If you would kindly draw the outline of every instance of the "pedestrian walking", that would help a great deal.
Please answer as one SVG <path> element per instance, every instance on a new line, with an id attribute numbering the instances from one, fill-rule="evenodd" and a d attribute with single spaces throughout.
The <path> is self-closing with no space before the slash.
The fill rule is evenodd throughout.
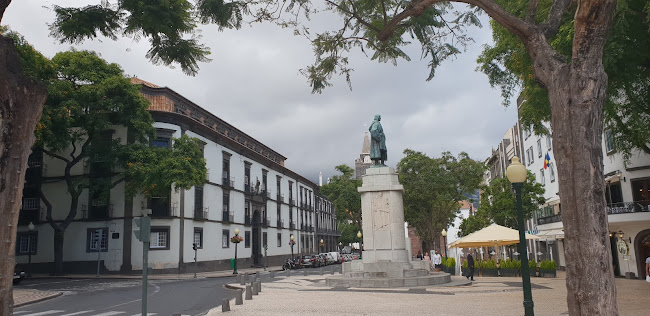
<path id="1" fill-rule="evenodd" d="M 431 258 L 430 258 L 428 253 L 425 253 L 424 258 L 424 260 L 428 262 L 429 270 L 431 270 L 432 269 Z"/>
<path id="2" fill-rule="evenodd" d="M 442 258 L 437 249 L 435 252 L 432 257 L 432 263 L 436 270 L 436 271 L 440 271 L 442 268 Z"/>
<path id="3" fill-rule="evenodd" d="M 470 273 L 466 276 L 468 280 L 469 279 L 471 278 L 471 281 L 474 281 L 473 277 L 474 275 L 474 270 L 475 266 L 474 259 L 471 253 L 469 253 L 466 260 L 467 260 L 468 264 L 469 272 Z"/>

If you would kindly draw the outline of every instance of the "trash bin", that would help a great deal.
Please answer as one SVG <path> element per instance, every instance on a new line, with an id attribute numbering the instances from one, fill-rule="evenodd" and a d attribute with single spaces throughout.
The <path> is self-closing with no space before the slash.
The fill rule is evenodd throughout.
<path id="1" fill-rule="evenodd" d="M 230 268 L 233 269 L 235 268 L 235 260 L 236 259 L 232 258 L 230 260 Z"/>

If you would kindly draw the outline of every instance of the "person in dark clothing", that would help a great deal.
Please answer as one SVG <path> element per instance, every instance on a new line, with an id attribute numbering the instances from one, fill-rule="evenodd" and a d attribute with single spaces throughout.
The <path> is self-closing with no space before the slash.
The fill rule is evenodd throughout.
<path id="1" fill-rule="evenodd" d="M 466 260 L 468 261 L 469 274 L 466 276 L 468 280 L 469 279 L 471 278 L 472 281 L 474 281 L 473 277 L 474 273 L 475 263 L 474 264 L 474 259 L 471 253 L 469 253 Z"/>

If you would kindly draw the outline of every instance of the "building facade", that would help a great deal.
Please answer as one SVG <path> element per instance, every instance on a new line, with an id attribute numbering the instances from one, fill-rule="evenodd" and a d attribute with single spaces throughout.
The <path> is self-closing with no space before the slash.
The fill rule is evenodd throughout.
<path id="1" fill-rule="evenodd" d="M 96 271 L 98 252 L 102 271 L 126 273 L 142 269 L 142 243 L 134 237 L 133 218 L 151 212 L 152 225 L 149 264 L 155 272 L 170 273 L 194 271 L 194 258 L 196 254 L 199 271 L 208 271 L 230 268 L 230 260 L 235 257 L 235 245 L 230 242 L 237 227 L 243 240 L 237 247 L 237 258 L 239 266 L 255 266 L 279 264 L 291 255 L 290 238 L 294 236 L 293 254 L 318 252 L 320 238 L 327 240 L 326 248 L 334 250 L 337 237 L 336 213 L 332 203 L 319 194 L 319 186 L 284 166 L 285 157 L 170 89 L 133 78 L 133 83 L 141 85 L 141 92 L 150 102 L 150 109 L 158 137 L 150 142 L 152 146 L 171 147 L 173 139 L 185 135 L 200 139 L 208 172 L 205 184 L 186 190 L 173 190 L 165 197 L 136 196 L 131 199 L 125 197 L 125 187 L 123 183 L 114 187 L 103 201 L 98 201 L 86 191 L 81 195 L 76 217 L 65 232 L 64 253 L 64 267 L 67 273 Z M 62 165 L 35 151 L 30 157 L 22 207 L 20 215 L 16 251 L 18 263 L 26 263 L 30 253 L 34 271 L 51 272 L 53 259 L 53 230 L 45 219 L 44 206 L 37 194 L 39 186 L 51 202 L 53 220 L 60 220 L 67 216 L 70 200 L 66 185 L 55 179 L 62 175 Z M 127 131 L 117 129 L 111 136 L 112 140 L 127 141 Z M 71 171 L 76 175 L 90 172 L 86 166 Z M 34 231 L 28 229 L 28 223 L 34 223 Z"/>
<path id="2" fill-rule="evenodd" d="M 361 180 L 363 175 L 365 175 L 366 170 L 372 166 L 372 161 L 370 158 L 370 142 L 369 133 L 365 131 L 364 138 L 362 148 L 359 158 L 355 160 L 355 179 Z"/>

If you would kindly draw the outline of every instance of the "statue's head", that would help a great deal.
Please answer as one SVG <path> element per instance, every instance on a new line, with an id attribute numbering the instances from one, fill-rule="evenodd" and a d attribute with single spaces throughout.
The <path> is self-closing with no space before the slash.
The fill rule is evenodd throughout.
<path id="1" fill-rule="evenodd" d="M 378 113 L 377 115 L 375 115 L 374 119 L 378 121 L 382 120 L 381 119 L 381 117 Z"/>

